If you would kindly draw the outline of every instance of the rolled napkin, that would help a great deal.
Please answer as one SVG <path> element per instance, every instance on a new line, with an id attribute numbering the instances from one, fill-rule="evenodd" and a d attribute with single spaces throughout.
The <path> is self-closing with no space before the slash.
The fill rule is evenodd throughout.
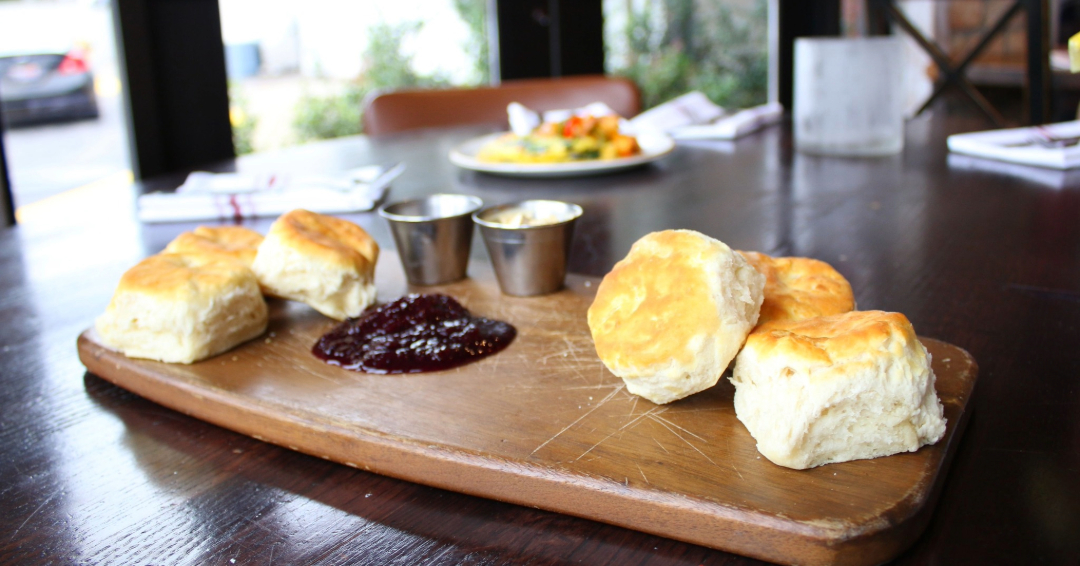
<path id="1" fill-rule="evenodd" d="M 193 172 L 175 192 L 158 192 L 141 195 L 138 200 L 138 219 L 147 223 L 221 219 L 236 219 L 280 215 L 296 208 L 302 208 L 323 214 L 356 212 L 372 209 L 381 200 L 392 181 L 404 171 L 405 165 L 400 163 L 391 167 L 369 166 L 354 169 L 335 176 L 296 176 Z"/>
<path id="2" fill-rule="evenodd" d="M 730 113 L 710 100 L 701 92 L 693 91 L 651 109 L 630 120 L 630 124 L 637 132 L 650 131 L 662 131 L 677 140 L 712 139 L 735 139 L 778 121 L 783 116 L 783 107 L 777 101 Z"/>

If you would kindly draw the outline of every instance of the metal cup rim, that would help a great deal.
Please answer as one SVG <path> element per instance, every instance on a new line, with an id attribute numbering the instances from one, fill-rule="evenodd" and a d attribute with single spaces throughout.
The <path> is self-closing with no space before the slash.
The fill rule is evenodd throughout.
<path id="1" fill-rule="evenodd" d="M 478 197 L 470 195 L 450 193 L 437 193 L 431 195 L 387 203 L 379 207 L 377 211 L 380 216 L 388 220 L 399 222 L 409 222 L 413 223 L 428 222 L 438 220 L 458 218 L 472 215 L 483 206 L 483 201 Z M 421 202 L 438 197 L 451 197 L 464 199 L 470 203 L 467 210 L 459 214 L 447 215 L 404 215 L 391 212 L 387 209 L 394 206 Z"/>
<path id="2" fill-rule="evenodd" d="M 489 206 L 481 209 L 472 214 L 472 220 L 477 224 L 483 227 L 502 230 L 532 230 L 543 229 L 562 226 L 575 221 L 583 215 L 583 208 L 578 204 L 548 199 L 529 199 L 525 200 Z M 494 210 L 501 210 L 518 206 L 528 203 L 533 203 L 538 202 L 554 203 L 567 206 L 573 213 L 570 217 L 564 220 L 554 223 L 529 226 L 510 226 L 505 224 L 488 221 L 483 219 L 482 216 Z"/>

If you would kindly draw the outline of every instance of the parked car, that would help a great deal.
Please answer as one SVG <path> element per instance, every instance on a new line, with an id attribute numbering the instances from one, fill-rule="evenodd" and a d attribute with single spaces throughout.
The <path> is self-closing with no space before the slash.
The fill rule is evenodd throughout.
<path id="1" fill-rule="evenodd" d="M 94 88 L 94 78 L 84 49 L 76 47 L 68 49 L 37 49 L 20 52 L 14 51 L 0 52 L 0 114 L 6 126 L 15 126 L 54 121 L 97 118 L 99 114 Z"/>

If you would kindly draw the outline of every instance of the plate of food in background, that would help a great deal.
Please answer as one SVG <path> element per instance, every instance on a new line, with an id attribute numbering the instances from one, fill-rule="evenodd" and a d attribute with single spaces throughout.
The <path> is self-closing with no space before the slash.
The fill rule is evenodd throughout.
<path id="1" fill-rule="evenodd" d="M 574 115 L 559 121 L 544 121 L 524 135 L 512 132 L 500 132 L 472 139 L 451 151 L 449 156 L 452 163 L 466 169 L 501 175 L 528 177 L 562 177 L 610 173 L 647 164 L 661 159 L 674 149 L 674 140 L 661 133 L 641 133 L 633 135 L 626 131 L 617 115 Z"/>

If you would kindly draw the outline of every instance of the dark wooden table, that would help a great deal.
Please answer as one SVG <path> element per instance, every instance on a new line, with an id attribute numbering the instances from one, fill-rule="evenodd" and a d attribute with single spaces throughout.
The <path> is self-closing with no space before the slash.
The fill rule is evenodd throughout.
<path id="1" fill-rule="evenodd" d="M 439 191 L 474 193 L 490 203 L 537 197 L 575 201 L 586 208 L 570 260 L 572 271 L 603 276 L 641 234 L 665 228 L 689 228 L 717 237 L 736 248 L 819 258 L 835 265 L 853 283 L 859 308 L 903 311 L 920 333 L 969 349 L 981 367 L 972 416 L 928 530 L 897 564 L 1079 564 L 1080 549 L 1080 185 L 1052 187 L 1071 178 L 1034 181 L 975 170 L 946 158 L 945 135 L 980 125 L 929 114 L 910 123 L 904 154 L 872 161 L 809 157 L 792 152 L 789 134 L 780 126 L 737 142 L 681 146 L 659 165 L 615 175 L 558 181 L 509 179 L 459 171 L 445 160 L 448 149 L 483 130 L 431 131 L 376 140 L 349 138 L 241 159 L 234 166 L 247 171 L 304 172 L 341 170 L 373 162 L 407 161 L 409 169 L 391 190 L 393 199 Z M 661 565 L 744 564 L 756 562 L 713 550 L 562 515 L 456 494 L 358 471 L 260 442 L 167 410 L 87 373 L 76 357 L 75 338 L 103 311 L 122 272 L 194 224 L 141 225 L 132 218 L 135 191 L 176 187 L 182 176 L 136 186 L 97 186 L 23 209 L 23 223 L 0 234 L 0 564 L 638 564 Z M 351 216 L 389 249 L 393 244 L 380 219 L 371 213 Z M 269 219 L 251 225 L 265 231 Z M 473 255 L 486 257 L 478 242 Z"/>

